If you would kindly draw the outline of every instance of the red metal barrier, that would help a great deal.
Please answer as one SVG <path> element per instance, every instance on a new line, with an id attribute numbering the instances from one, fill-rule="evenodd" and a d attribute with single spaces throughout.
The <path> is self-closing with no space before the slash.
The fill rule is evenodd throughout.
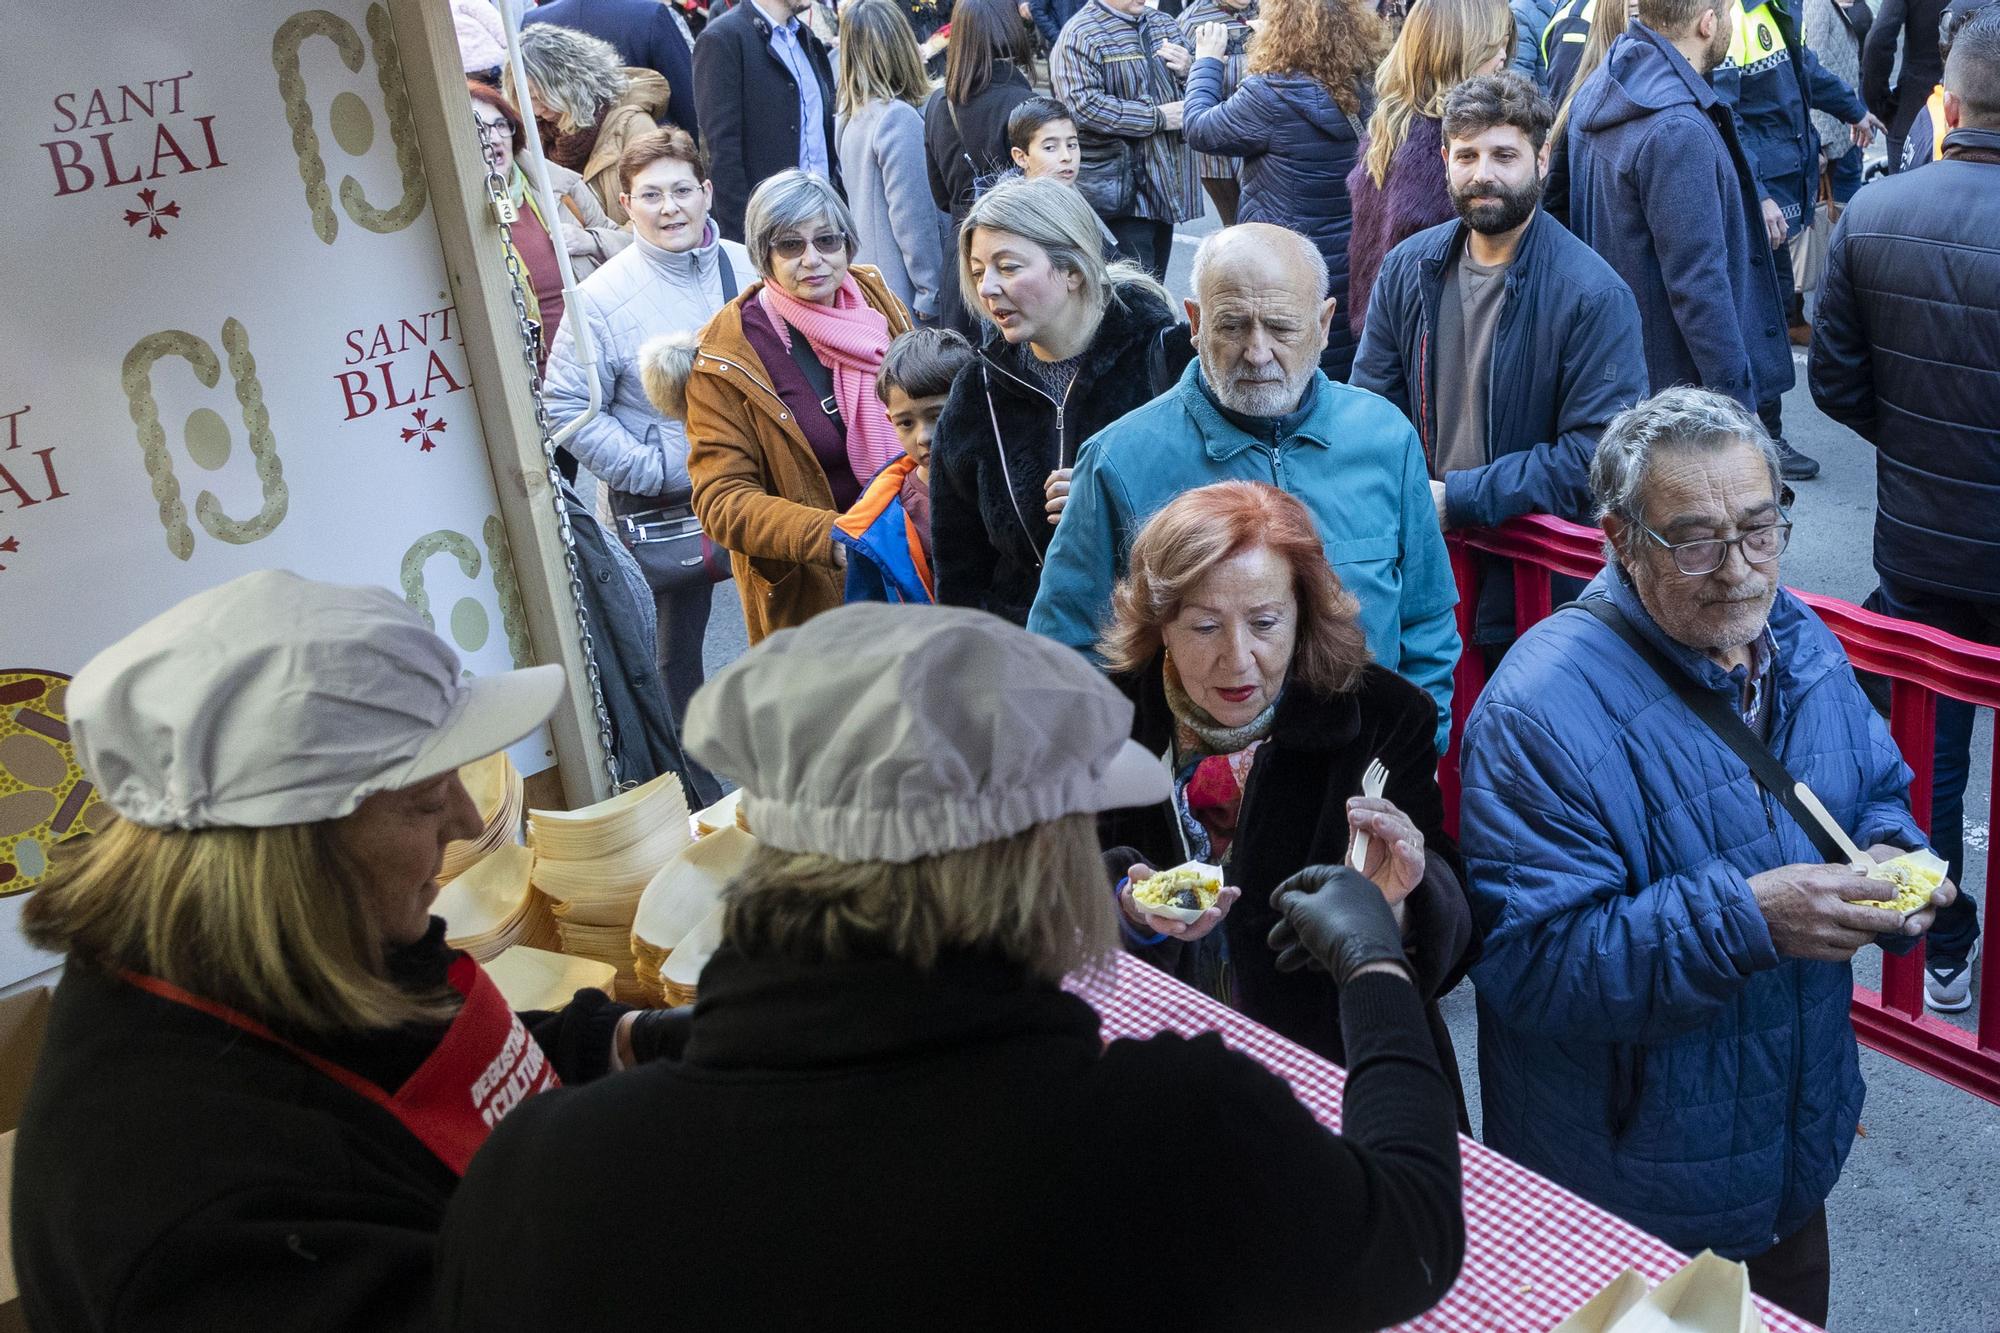
<path id="1" fill-rule="evenodd" d="M 1892 679 L 1891 730 L 1914 774 L 1910 792 L 1912 814 L 1921 828 L 1930 828 L 1935 706 L 1940 694 L 1982 707 L 2000 709 L 2000 649 L 1978 645 L 1923 626 L 1877 614 L 1838 599 L 1799 592 L 1842 642 L 1853 665 Z M 1450 745 L 1440 770 L 1449 828 L 1456 834 L 1459 799 L 1459 747 L 1464 721 L 1488 676 L 1484 657 L 1471 643 L 1484 554 L 1513 561 L 1517 625 L 1523 630 L 1552 613 L 1551 573 L 1592 578 L 1604 564 L 1600 531 L 1546 516 L 1527 516 L 1495 528 L 1454 531 L 1447 538 L 1460 597 L 1457 614 L 1463 651 L 1455 676 Z M 1969 1092 L 2000 1105 L 2000 986 L 1981 985 L 1975 1031 L 1966 1031 L 1923 1011 L 1922 947 L 1900 957 L 1884 955 L 1882 994 L 1857 986 L 1851 1013 L 1859 1039 L 1869 1046 Z M 1991 960 L 2000 946 L 2000 925 L 1991 909 L 1983 914 L 1984 955 Z M 2000 782 L 1993 792 L 1988 828 L 2000 827 Z M 1997 726 L 1994 771 L 2000 774 L 2000 730 Z"/>

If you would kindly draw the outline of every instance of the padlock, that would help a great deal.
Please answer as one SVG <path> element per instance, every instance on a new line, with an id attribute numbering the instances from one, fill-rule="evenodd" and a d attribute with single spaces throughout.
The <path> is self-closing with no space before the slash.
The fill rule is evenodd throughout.
<path id="1" fill-rule="evenodd" d="M 517 207 L 510 199 L 503 196 L 494 197 L 494 209 L 499 223 L 504 226 L 513 226 L 518 220 L 520 215 Z"/>

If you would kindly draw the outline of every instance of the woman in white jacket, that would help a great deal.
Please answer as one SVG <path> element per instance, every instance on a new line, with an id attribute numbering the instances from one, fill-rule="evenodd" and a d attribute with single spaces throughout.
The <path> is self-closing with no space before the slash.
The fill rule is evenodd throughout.
<path id="1" fill-rule="evenodd" d="M 614 491 L 614 504 L 631 511 L 686 504 L 692 494 L 686 464 L 688 445 L 682 424 L 659 415 L 644 395 L 639 364 L 640 346 L 656 334 L 697 331 L 755 275 L 743 247 L 722 239 L 709 217 L 713 197 L 705 157 L 688 133 L 670 125 L 637 137 L 618 159 L 622 203 L 631 220 L 635 239 L 579 286 L 575 316 L 588 320 L 595 344 L 602 413 L 585 424 L 568 446 L 584 467 Z M 660 665 L 676 726 L 703 677 L 702 653 L 712 594 L 706 583 L 675 591 L 656 591 Z M 563 323 L 549 361 L 544 390 L 551 416 L 559 423 L 584 415 L 590 390 L 568 320 Z"/>
<path id="2" fill-rule="evenodd" d="M 853 0 L 841 10 L 837 148 L 843 182 L 856 225 L 854 260 L 872 265 L 919 325 L 937 323 L 950 219 L 937 210 L 929 185 L 921 107 L 932 92 L 911 24 L 894 0 Z"/>

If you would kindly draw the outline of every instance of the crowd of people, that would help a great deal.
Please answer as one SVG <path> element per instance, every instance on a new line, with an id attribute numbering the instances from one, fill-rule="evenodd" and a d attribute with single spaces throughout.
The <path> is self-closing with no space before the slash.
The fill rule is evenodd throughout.
<path id="1" fill-rule="evenodd" d="M 490 0 L 453 0 L 484 175 L 515 207 L 506 233 L 550 419 L 564 425 L 570 512 L 602 564 L 592 614 L 641 641 L 611 713 L 664 734 L 649 771 L 736 783 L 757 842 L 692 1010 L 634 1011 L 589 991 L 558 1013 L 514 1014 L 428 911 L 442 847 L 480 828 L 456 769 L 532 731 L 565 688 L 555 667 L 474 679 L 393 595 L 256 573 L 189 600 L 109 648 L 76 676 L 67 704 L 80 759 L 120 819 L 60 866 L 23 913 L 29 939 L 70 958 L 20 1132 L 13 1233 L 30 1323 L 44 1329 L 245 1326 L 527 1329 L 671 1316 L 711 1327 L 830 1326 L 1365 1329 L 1414 1318 L 1448 1292 L 1466 1252 L 1456 1140 L 1469 1106 L 1437 1000 L 1465 980 L 1477 994 L 1481 1128 L 1488 1144 L 1680 1248 L 1744 1261 L 1761 1296 L 1824 1324 L 1833 1264 L 1825 1206 L 1857 1134 L 1864 1092 L 1848 1010 L 1857 953 L 1925 948 L 1926 1002 L 1945 1013 L 1970 1004 L 1980 927 L 1961 878 L 1972 706 L 1938 701 L 1931 831 L 1912 818 L 1909 768 L 1834 635 L 1781 581 L 1794 493 L 1819 467 L 1785 439 L 1781 407 L 1802 342 L 1812 399 L 1878 450 L 1875 610 L 1997 645 L 2000 622 L 2000 4 L 1701 0 L 1193 0 L 846 0 L 551 0 L 523 29 L 524 107 Z M 1121 949 L 1349 1070 L 1341 1134 L 1322 1129 L 1274 1076 L 1208 1038 L 1110 1042 L 1061 979 Z M 1446 533 L 1532 513 L 1599 525 L 1607 564 L 1539 626 L 1518 626 L 1510 571 L 1490 558 L 1463 644 Z M 1933 848 L 1947 877 L 1913 912 L 1843 855 L 1836 832 L 1878 862 Z M 706 681 L 702 642 L 717 581 L 733 579 L 752 648 Z M 1186 861 L 1219 868 L 1220 890 L 1185 913 L 1157 911 L 1146 881 Z M 1214 209 L 1178 302 L 1164 284 L 1184 223 Z M 1438 783 L 1455 716 L 1463 724 L 1457 820 Z M 1461 652 L 1491 671 L 1478 699 L 1453 697 Z M 522 165 L 534 133 L 558 204 L 552 213 Z"/>

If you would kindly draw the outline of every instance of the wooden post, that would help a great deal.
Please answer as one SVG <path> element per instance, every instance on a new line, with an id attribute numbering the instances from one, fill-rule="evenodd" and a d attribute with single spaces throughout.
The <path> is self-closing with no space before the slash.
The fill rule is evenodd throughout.
<path id="1" fill-rule="evenodd" d="M 387 0 L 476 401 L 536 658 L 562 664 L 571 686 L 551 722 L 563 793 L 572 808 L 607 798 L 612 792 L 587 673 L 564 547 L 558 526 L 497 222 L 487 199 L 481 153 L 474 135 L 450 8 L 433 0 Z"/>

